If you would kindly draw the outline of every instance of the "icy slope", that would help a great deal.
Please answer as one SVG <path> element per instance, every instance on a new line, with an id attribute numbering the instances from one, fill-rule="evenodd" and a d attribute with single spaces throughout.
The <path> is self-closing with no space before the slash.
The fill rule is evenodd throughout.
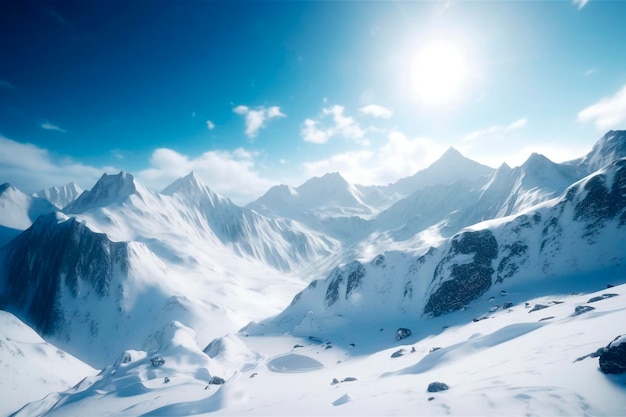
<path id="1" fill-rule="evenodd" d="M 46 342 L 31 329 L 10 313 L 0 310 L 0 366 L 2 377 L 0 381 L 0 416 L 6 416 L 15 411 L 26 403 L 39 399 L 48 393 L 67 389 L 86 376 L 95 375 L 96 371 L 69 354 Z"/>
<path id="2" fill-rule="evenodd" d="M 62 209 L 75 200 L 82 194 L 83 190 L 79 186 L 72 182 L 64 186 L 48 188 L 37 192 L 33 194 L 33 197 L 37 197 L 46 199 L 58 208 Z"/>
<path id="3" fill-rule="evenodd" d="M 588 356 L 625 331 L 617 324 L 626 322 L 625 285 L 610 288 L 611 297 L 603 297 L 607 290 L 583 294 L 558 291 L 542 297 L 528 299 L 513 294 L 514 305 L 492 311 L 485 320 L 471 321 L 478 313 L 491 310 L 506 298 L 502 296 L 441 317 L 404 322 L 414 331 L 412 335 L 398 342 L 395 337 L 396 323 L 389 321 L 372 332 L 371 325 L 345 327 L 323 339 L 282 335 L 232 335 L 214 342 L 204 357 L 193 341 L 191 331 L 175 323 L 170 326 L 172 330 L 163 332 L 163 343 L 148 352 L 127 352 L 99 374 L 64 392 L 51 394 L 24 407 L 16 416 L 67 416 L 88 414 L 92 416 L 269 415 L 412 415 L 427 416 L 446 415 L 523 416 L 622 415 L 626 413 L 625 376 L 605 376 L 598 368 L 598 359 Z M 448 385 L 448 390 L 431 393 L 426 390 L 433 381 Z M 210 384 L 212 376 L 222 376 L 224 385 Z M 545 309 L 535 310 L 524 306 L 547 305 Z M 152 359 L 163 360 L 163 365 L 153 366 Z M 221 364 L 226 364 L 228 368 L 215 373 Z"/>
<path id="4" fill-rule="evenodd" d="M 464 230 L 435 247 L 384 253 L 369 261 L 357 260 L 337 268 L 325 279 L 315 281 L 295 297 L 290 306 L 278 316 L 251 328 L 291 331 L 301 334 L 323 335 L 323 332 L 361 322 L 370 322 L 380 315 L 399 317 L 418 317 L 423 314 L 439 315 L 465 307 L 475 299 L 495 295 L 504 287 L 529 286 L 543 292 L 544 286 L 602 272 L 609 278 L 622 283 L 626 276 L 624 257 L 626 248 L 626 158 L 617 161 L 571 186 L 559 197 L 519 215 L 480 223 Z"/>
<path id="5" fill-rule="evenodd" d="M 2 247 L 21 232 L 26 229 L 41 215 L 51 213 L 57 211 L 57 208 L 44 199 L 28 196 L 9 184 L 0 185 L 0 247 Z"/>

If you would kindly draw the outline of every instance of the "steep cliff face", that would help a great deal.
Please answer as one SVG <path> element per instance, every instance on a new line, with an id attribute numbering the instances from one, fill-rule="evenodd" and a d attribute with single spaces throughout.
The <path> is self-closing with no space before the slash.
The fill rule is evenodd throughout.
<path id="1" fill-rule="evenodd" d="M 63 306 L 58 304 L 60 292 L 66 289 L 74 298 L 91 291 L 99 299 L 111 295 L 111 285 L 115 274 L 126 274 L 128 270 L 128 247 L 126 243 L 110 241 L 105 234 L 95 233 L 72 218 L 65 218 L 61 215 L 52 214 L 41 218 L 30 228 L 15 239 L 6 249 L 4 304 L 24 311 L 33 326 L 44 335 L 52 334 L 58 326 L 63 325 Z"/>

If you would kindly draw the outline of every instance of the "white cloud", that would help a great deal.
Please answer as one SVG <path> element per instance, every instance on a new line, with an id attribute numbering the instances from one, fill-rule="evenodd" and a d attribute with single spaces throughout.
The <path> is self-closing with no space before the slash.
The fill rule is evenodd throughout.
<path id="1" fill-rule="evenodd" d="M 208 120 L 206 121 L 207 129 L 209 130 L 213 130 L 215 127 L 214 123 L 210 120 Z"/>
<path id="2" fill-rule="evenodd" d="M 591 122 L 600 130 L 605 130 L 617 127 L 626 120 L 626 85 L 611 97 L 604 97 L 597 102 L 587 107 L 578 113 L 578 122 Z"/>
<path id="3" fill-rule="evenodd" d="M 144 184 L 156 190 L 161 190 L 175 180 L 193 171 L 212 189 L 226 197 L 231 198 L 236 204 L 245 204 L 257 198 L 275 183 L 261 176 L 255 169 L 254 154 L 242 148 L 231 151 L 208 151 L 197 157 L 193 158 L 166 148 L 159 148 L 153 152 L 150 162 L 151 167 L 138 173 L 137 178 Z"/>
<path id="4" fill-rule="evenodd" d="M 487 136 L 492 137 L 497 136 L 501 137 L 505 133 L 520 129 L 526 126 L 528 122 L 527 118 L 523 117 L 507 125 L 493 125 L 487 128 L 474 131 L 468 134 L 464 138 L 464 142 L 471 142 L 483 137 Z"/>
<path id="5" fill-rule="evenodd" d="M 341 153 L 319 160 L 303 164 L 303 170 L 307 178 L 323 175 L 324 173 L 338 171 L 349 181 L 353 183 L 368 185 L 373 184 L 384 185 L 403 177 L 409 176 L 420 170 L 425 168 L 433 162 L 445 151 L 446 147 L 438 144 L 428 138 L 420 137 L 411 139 L 401 132 L 393 131 L 388 134 L 386 142 L 379 148 L 375 150 L 363 150 Z"/>
<path id="6" fill-rule="evenodd" d="M 28 143 L 22 143 L 0 136 L 0 181 L 10 183 L 26 193 L 31 193 L 44 188 L 66 184 L 73 181 L 83 188 L 87 189 L 91 188 L 104 172 L 116 172 L 120 170 L 113 167 L 97 167 L 81 164 L 67 157 L 57 162 L 47 150 Z"/>
<path id="7" fill-rule="evenodd" d="M 319 144 L 326 143 L 332 136 L 342 136 L 346 138 L 356 140 L 364 144 L 369 144 L 365 136 L 365 131 L 355 122 L 353 118 L 344 115 L 345 108 L 339 105 L 323 108 L 320 120 L 306 119 L 303 124 L 300 131 L 300 135 L 305 141 Z M 332 120 L 332 124 L 324 123 L 326 127 L 320 127 L 325 120 L 330 117 Z"/>
<path id="8" fill-rule="evenodd" d="M 374 104 L 370 104 L 359 109 L 361 113 L 375 117 L 388 119 L 392 116 L 392 111 L 382 106 Z"/>
<path id="9" fill-rule="evenodd" d="M 572 0 L 572 3 L 577 6 L 578 10 L 582 9 L 589 1 L 590 0 Z"/>
<path id="10" fill-rule="evenodd" d="M 330 139 L 331 133 L 330 131 L 322 130 L 318 129 L 318 122 L 314 120 L 310 119 L 306 119 L 301 127 L 300 134 L 303 139 L 308 142 L 319 144 L 325 143 Z"/>
<path id="11" fill-rule="evenodd" d="M 42 123 L 41 123 L 40 127 L 46 130 L 51 130 L 58 131 L 64 133 L 68 132 L 58 126 L 53 124 L 46 121 Z"/>
<path id="12" fill-rule="evenodd" d="M 249 138 L 253 138 L 257 136 L 258 132 L 265 124 L 267 120 L 280 117 L 285 117 L 287 116 L 280 111 L 280 107 L 276 106 L 272 106 L 268 107 L 260 106 L 253 110 L 244 105 L 239 105 L 232 109 L 237 114 L 245 116 L 245 122 L 246 126 L 245 133 Z"/>

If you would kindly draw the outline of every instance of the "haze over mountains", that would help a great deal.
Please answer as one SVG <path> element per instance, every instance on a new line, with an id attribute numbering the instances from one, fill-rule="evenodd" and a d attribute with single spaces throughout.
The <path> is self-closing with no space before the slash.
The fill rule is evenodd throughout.
<path id="1" fill-rule="evenodd" d="M 607 414 L 626 410 L 623 398 L 606 406 L 601 390 L 585 391 L 584 385 L 552 381 L 569 406 L 559 410 L 547 394 L 531 395 L 535 374 L 559 352 L 549 349 L 513 370 L 506 368 L 506 359 L 489 366 L 490 352 L 515 351 L 516 338 L 537 350 L 543 337 L 556 344 L 562 337 L 571 351 L 584 354 L 625 331 L 610 323 L 625 322 L 626 310 L 620 298 L 626 295 L 626 131 L 609 131 L 586 156 L 559 165 L 536 153 L 520 166 L 493 169 L 471 161 L 452 148 L 428 168 L 386 186 L 365 186 L 349 183 L 337 172 L 314 178 L 299 186 L 277 185 L 243 208 L 213 191 L 192 172 L 157 193 L 143 186 L 130 173 L 104 174 L 90 190 L 82 191 L 72 184 L 27 196 L 7 183 L 0 188 L 0 308 L 8 314 L 0 333 L 9 343 L 0 344 L 0 360 L 17 370 L 18 343 L 6 332 L 28 326 L 75 361 L 52 369 L 55 383 L 28 380 L 37 386 L 32 398 L 15 399 L 7 413 L 41 397 L 42 393 L 62 390 L 77 382 L 76 374 L 89 375 L 90 367 L 105 369 L 65 392 L 51 395 L 22 409 L 17 415 L 72 415 L 85 406 L 95 415 L 265 414 L 307 414 L 295 407 L 301 395 L 314 413 L 410 414 L 417 395 L 402 388 L 438 370 L 454 381 L 456 366 L 472 380 L 464 355 L 427 353 L 435 340 L 483 355 L 484 379 L 506 379 L 512 391 L 499 387 L 492 402 L 475 412 L 520 414 L 519 402 L 530 395 L 531 412 L 569 415 L 590 409 Z M 330 374 L 358 372 L 360 360 L 371 368 L 345 397 L 338 395 L 339 385 L 330 388 Z M 578 319 L 569 312 L 609 284 L 620 301 L 610 300 Z M 462 388 L 441 406 L 425 414 L 439 414 L 450 408 L 461 415 L 463 395 L 473 395 Z M 539 324 L 523 305 L 536 302 L 555 312 Z M 252 385 L 263 379 L 291 388 L 279 395 Z M 597 370 L 588 365 L 572 369 L 574 357 L 562 366 L 584 379 Z M 624 387 L 596 378 L 601 387 L 624 398 Z M 404 342 L 395 339 L 396 328 L 411 328 L 414 334 Z M 379 383 L 387 387 L 384 401 L 372 399 Z M 389 363 L 390 350 L 405 349 L 398 361 Z M 44 366 L 46 359 L 24 351 L 36 361 Z M 164 366 L 154 364 L 155 355 L 165 360 Z"/>

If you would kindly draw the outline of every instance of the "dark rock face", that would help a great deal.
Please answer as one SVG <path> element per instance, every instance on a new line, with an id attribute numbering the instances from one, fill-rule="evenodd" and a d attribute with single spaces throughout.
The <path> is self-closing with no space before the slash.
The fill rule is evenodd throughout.
<path id="1" fill-rule="evenodd" d="M 514 275 L 519 269 L 520 265 L 522 265 L 527 261 L 528 257 L 527 252 L 528 246 L 521 241 L 517 241 L 512 244 L 508 244 L 503 247 L 502 251 L 507 254 L 500 261 L 497 268 L 497 276 L 496 283 L 501 283 L 506 279 Z"/>
<path id="2" fill-rule="evenodd" d="M 55 213 L 38 218 L 34 225 L 16 238 L 6 249 L 6 287 L 1 308 L 16 309 L 24 312 L 27 320 L 39 332 L 44 335 L 52 334 L 62 315 L 62 307 L 57 304 L 58 294 L 64 284 L 72 296 L 76 297 L 88 286 L 101 298 L 111 294 L 111 281 L 116 270 L 124 274 L 128 273 L 128 247 L 126 242 L 111 242 L 105 234 L 96 233 L 72 218 L 58 224 Z"/>
<path id="3" fill-rule="evenodd" d="M 428 385 L 427 391 L 430 392 L 437 392 L 444 391 L 449 389 L 448 385 L 442 382 L 433 382 Z"/>
<path id="4" fill-rule="evenodd" d="M 404 349 L 399 349 L 391 354 L 391 358 L 397 358 L 405 355 L 406 354 L 406 350 Z"/>
<path id="5" fill-rule="evenodd" d="M 359 261 L 354 261 L 344 268 L 336 268 L 329 277 L 330 282 L 327 288 L 325 299 L 325 306 L 329 307 L 336 303 L 340 299 L 341 288 L 345 280 L 345 276 L 347 276 L 347 282 L 345 292 L 345 299 L 349 299 L 350 295 L 359 289 L 366 274 L 366 269 Z"/>
<path id="6" fill-rule="evenodd" d="M 432 313 L 435 317 L 447 312 L 461 309 L 464 305 L 485 293 L 491 287 L 494 270 L 491 266 L 492 260 L 498 256 L 498 247 L 497 242 L 491 231 L 487 230 L 465 232 L 453 238 L 448 255 L 439 263 L 435 270 L 433 281 L 440 281 L 446 278 L 445 271 L 450 271 L 450 279 L 443 282 L 431 296 L 424 309 L 424 313 Z M 455 256 L 460 255 L 475 254 L 472 262 L 461 264 L 454 263 Z"/>
<path id="7" fill-rule="evenodd" d="M 626 343 L 625 336 L 619 336 L 610 343 L 609 344 L 599 358 L 599 363 L 601 371 L 606 374 L 619 374 L 626 373 Z"/>
<path id="8" fill-rule="evenodd" d="M 398 328 L 396 332 L 396 336 L 395 336 L 398 341 L 406 338 L 410 336 L 411 336 L 412 333 L 410 329 L 404 328 Z"/>

